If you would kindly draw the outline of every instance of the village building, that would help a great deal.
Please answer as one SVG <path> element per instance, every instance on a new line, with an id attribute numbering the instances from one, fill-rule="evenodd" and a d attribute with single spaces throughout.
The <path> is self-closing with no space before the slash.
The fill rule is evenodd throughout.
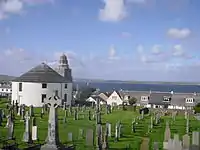
<path id="1" fill-rule="evenodd" d="M 127 103 L 128 105 L 128 100 L 133 97 L 137 99 L 136 105 L 139 106 L 150 108 L 170 109 L 183 110 L 191 110 L 196 104 L 200 102 L 200 95 L 196 93 L 184 93 L 164 92 L 158 92 L 152 91 L 154 92 L 148 91 L 124 91 L 120 90 L 122 91 L 113 91 L 110 95 L 106 101 L 107 101 L 107 104 L 112 105 L 122 105 L 122 103 Z"/>
<path id="2" fill-rule="evenodd" d="M 12 92 L 11 85 L 8 83 L 1 83 L 0 86 L 0 97 L 10 97 Z"/>
<path id="3" fill-rule="evenodd" d="M 24 104 L 28 106 L 32 105 L 36 107 L 39 107 L 43 105 L 44 101 L 44 99 L 49 98 L 54 93 L 68 105 L 71 105 L 72 101 L 72 90 L 73 90 L 71 70 L 69 67 L 67 57 L 63 54 L 60 58 L 58 67 L 55 70 L 51 68 L 51 67 L 44 63 L 42 63 L 29 71 L 16 78 L 12 81 L 12 100 L 16 101 L 20 104 Z"/>

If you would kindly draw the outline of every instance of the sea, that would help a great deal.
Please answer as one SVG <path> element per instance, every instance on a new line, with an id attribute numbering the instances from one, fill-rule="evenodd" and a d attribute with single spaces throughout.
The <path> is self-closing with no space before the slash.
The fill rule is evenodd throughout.
<path id="1" fill-rule="evenodd" d="M 85 82 L 75 82 L 76 85 L 79 85 L 79 87 L 88 86 L 93 88 L 97 88 L 101 90 L 99 91 L 106 92 L 107 92 L 115 90 L 119 91 L 120 90 L 137 91 L 155 91 L 166 92 L 170 92 L 172 91 L 176 93 L 200 93 L 200 85 L 189 85 L 171 84 L 155 84 L 133 83 L 129 83 L 107 82 L 89 82 L 91 83 Z"/>

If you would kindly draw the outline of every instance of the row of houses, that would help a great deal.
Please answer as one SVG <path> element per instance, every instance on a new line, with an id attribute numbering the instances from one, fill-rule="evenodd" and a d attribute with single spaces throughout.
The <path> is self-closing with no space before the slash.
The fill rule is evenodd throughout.
<path id="1" fill-rule="evenodd" d="M 196 104 L 200 102 L 200 94 L 194 93 L 183 93 L 163 92 L 158 92 L 134 91 L 124 91 L 120 90 L 122 91 L 114 91 L 111 93 L 101 93 L 97 95 L 93 95 L 86 100 L 87 101 L 96 103 L 96 98 L 99 98 L 101 104 L 118 105 L 122 105 L 122 103 L 127 103 L 128 105 L 128 100 L 134 97 L 135 99 L 136 97 L 137 101 L 136 105 L 138 106 L 142 106 L 150 108 L 159 108 L 174 109 L 178 109 L 182 110 L 187 109 L 192 109 Z"/>
<path id="2" fill-rule="evenodd" d="M 11 85 L 8 83 L 0 83 L 0 97 L 5 97 L 10 96 L 12 92 Z"/>

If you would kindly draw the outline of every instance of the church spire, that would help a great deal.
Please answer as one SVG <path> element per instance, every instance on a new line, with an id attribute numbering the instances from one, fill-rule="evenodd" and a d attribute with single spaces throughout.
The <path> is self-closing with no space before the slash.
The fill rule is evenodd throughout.
<path id="1" fill-rule="evenodd" d="M 66 68 L 66 69 L 69 68 L 68 59 L 67 61 L 67 57 L 64 53 L 60 56 L 59 65 L 60 66 Z"/>

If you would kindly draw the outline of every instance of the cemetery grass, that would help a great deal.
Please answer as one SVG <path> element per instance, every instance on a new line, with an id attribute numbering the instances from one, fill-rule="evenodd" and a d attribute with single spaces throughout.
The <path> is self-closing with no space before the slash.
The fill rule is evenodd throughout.
<path id="1" fill-rule="evenodd" d="M 138 109 L 136 112 L 129 110 L 124 111 L 115 109 L 111 114 L 102 114 L 102 121 L 104 124 L 104 128 L 106 122 L 111 123 L 112 127 L 112 137 L 109 138 L 109 149 L 118 150 L 116 149 L 122 150 L 126 148 L 129 144 L 130 149 L 136 150 L 140 149 L 140 145 L 143 137 L 150 137 L 149 149 L 152 149 L 154 141 L 159 143 L 159 149 L 162 149 L 162 143 L 164 138 L 164 134 L 166 121 L 170 121 L 170 127 L 172 135 L 177 132 L 181 138 L 185 133 L 185 129 L 186 121 L 183 116 L 179 115 L 177 116 L 175 121 L 172 121 L 171 116 L 166 116 L 162 117 L 160 124 L 156 125 L 148 135 L 148 127 L 150 123 L 150 116 L 145 115 L 143 120 L 137 120 L 138 124 L 136 126 L 136 132 L 132 134 L 131 127 L 131 123 L 133 119 L 139 116 Z M 88 110 L 90 109 L 94 112 L 90 107 L 84 112 L 79 111 L 79 120 L 74 120 L 74 115 L 67 117 L 67 122 L 63 123 L 64 110 L 60 109 L 62 108 L 58 109 L 59 115 L 58 114 L 59 120 L 59 135 L 61 143 L 66 145 L 70 145 L 74 144 L 77 150 L 82 150 L 86 149 L 90 150 L 95 148 L 93 147 L 86 147 L 86 143 L 85 134 L 87 129 L 93 129 L 94 133 L 96 131 L 95 124 L 95 120 L 89 121 L 88 118 Z M 47 135 L 48 125 L 48 114 L 46 114 L 41 120 L 40 116 L 41 108 L 35 108 L 34 110 L 36 119 L 36 123 L 38 127 L 38 137 L 40 139 L 32 144 L 43 144 L 45 140 Z M 30 146 L 22 141 L 24 130 L 24 122 L 20 122 L 20 117 L 16 116 L 14 128 L 14 136 L 18 145 L 20 149 L 27 148 Z M 114 141 L 115 125 L 120 120 L 122 124 L 122 136 L 117 143 Z M 190 135 L 192 131 L 200 131 L 200 121 L 197 121 L 194 117 L 190 117 Z M 6 119 L 4 119 L 2 125 L 0 128 L 0 140 L 4 139 L 5 140 L 7 136 L 7 130 L 9 130 L 5 128 L 6 123 Z M 0 100 L 0 108 L 5 110 L 6 104 L 6 100 Z M 73 142 L 68 142 L 68 134 L 69 132 L 73 133 Z M 84 136 L 83 138 L 79 136 L 79 129 L 84 129 Z M 84 119 L 82 114 L 86 114 Z M 0 149 L 2 146 L 1 142 Z"/>

